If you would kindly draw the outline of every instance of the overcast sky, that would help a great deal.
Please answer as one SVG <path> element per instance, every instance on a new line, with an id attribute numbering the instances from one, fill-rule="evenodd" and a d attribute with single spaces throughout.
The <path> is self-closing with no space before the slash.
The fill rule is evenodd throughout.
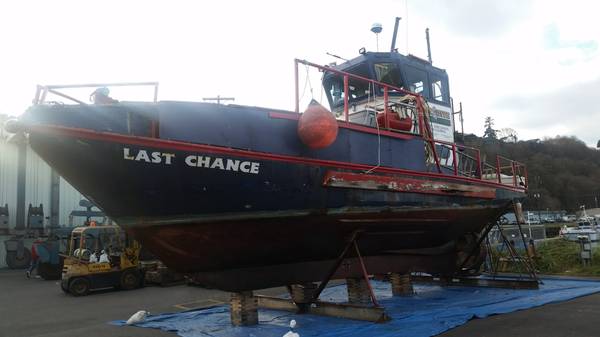
<path id="1" fill-rule="evenodd" d="M 56 84 L 137 81 L 160 81 L 159 99 L 201 101 L 204 96 L 235 96 L 235 103 L 293 110 L 293 58 L 300 58 L 323 64 L 335 61 L 327 52 L 350 58 L 357 56 L 360 47 L 376 50 L 376 38 L 369 30 L 373 22 L 384 24 L 378 43 L 381 51 L 389 49 L 395 16 L 402 17 L 397 45 L 400 51 L 426 57 L 424 29 L 430 27 L 434 65 L 448 70 L 451 94 L 456 102 L 463 101 L 466 132 L 482 135 L 484 117 L 494 117 L 496 128 L 514 128 L 522 140 L 573 134 L 593 147 L 599 138 L 600 112 L 600 70 L 598 13 L 600 4 L 590 1 L 455 0 L 341 1 L 108 1 L 31 1 L 2 1 L 0 8 L 0 113 L 18 115 L 26 109 L 34 95 L 36 84 Z M 149 92 L 130 92 L 136 97 L 124 97 L 126 92 L 117 90 L 112 92 L 119 99 L 150 99 Z M 320 97 L 319 83 L 312 82 L 316 98 Z"/>

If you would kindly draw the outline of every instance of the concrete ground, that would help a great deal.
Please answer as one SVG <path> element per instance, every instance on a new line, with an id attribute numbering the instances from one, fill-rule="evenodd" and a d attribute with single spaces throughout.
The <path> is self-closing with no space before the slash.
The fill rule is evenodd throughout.
<path id="1" fill-rule="evenodd" d="M 186 286 L 160 287 L 150 287 L 129 291 L 105 291 L 82 297 L 74 297 L 63 293 L 57 281 L 47 281 L 40 279 L 27 279 L 24 271 L 8 270 L 0 270 L 0 337 L 28 337 L 81 336 L 92 337 L 109 336 L 113 337 L 130 336 L 175 336 L 175 334 L 156 330 L 131 327 L 118 327 L 106 324 L 109 321 L 127 318 L 139 310 L 143 309 L 155 313 L 180 311 L 192 307 L 212 303 L 207 300 L 220 301 L 227 301 L 229 294 L 219 291 Z"/>
<path id="2" fill-rule="evenodd" d="M 158 336 L 177 336 L 173 333 L 133 327 L 118 327 L 107 324 L 108 321 L 127 318 L 138 310 L 148 310 L 152 313 L 173 312 L 211 304 L 220 301 L 228 301 L 230 295 L 221 291 L 190 287 L 184 285 L 164 288 L 151 287 L 130 291 L 106 291 L 92 294 L 86 297 L 72 297 L 63 293 L 56 281 L 46 281 L 39 279 L 26 279 L 24 271 L 0 270 L 0 337 L 31 337 L 82 336 L 90 337 L 109 336 L 113 337 Z M 501 336 L 524 337 L 593 336 L 600 335 L 598 328 L 597 319 L 600 315 L 600 294 L 595 294 L 570 301 L 507 314 L 494 316 L 484 319 L 478 319 L 440 335 L 445 337 L 458 336 L 481 336 L 490 337 Z M 262 293 L 275 294 L 285 292 L 281 288 L 267 291 Z"/>

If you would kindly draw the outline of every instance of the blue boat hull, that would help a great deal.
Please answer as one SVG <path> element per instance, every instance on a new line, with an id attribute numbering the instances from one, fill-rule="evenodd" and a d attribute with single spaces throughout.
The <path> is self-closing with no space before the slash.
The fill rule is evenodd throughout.
<path id="1" fill-rule="evenodd" d="M 456 269 L 459 241 L 470 233 L 479 233 L 485 225 L 497 219 L 515 200 L 524 197 L 523 191 L 484 182 L 434 173 L 425 164 L 423 140 L 413 136 L 388 136 L 351 128 L 342 128 L 335 143 L 325 150 L 310 150 L 301 143 L 296 134 L 297 114 L 246 107 L 226 107 L 214 105 L 170 102 L 151 106 L 131 105 L 100 107 L 33 107 L 26 116 L 32 148 L 67 180 L 170 267 L 182 272 L 195 273 L 208 285 L 234 291 L 321 280 L 322 273 L 340 253 L 352 232 L 362 231 L 359 241 L 361 253 L 373 261 L 371 269 L 381 271 L 422 271 L 449 273 Z M 124 118 L 133 107 L 158 124 Z M 379 165 L 367 175 L 374 180 L 366 183 L 355 179 Z M 382 144 L 381 153 L 375 144 Z"/>

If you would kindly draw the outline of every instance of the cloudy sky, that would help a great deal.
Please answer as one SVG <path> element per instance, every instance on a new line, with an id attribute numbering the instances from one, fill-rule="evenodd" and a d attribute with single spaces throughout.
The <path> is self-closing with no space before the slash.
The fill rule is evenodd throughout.
<path id="1" fill-rule="evenodd" d="M 159 99 L 201 101 L 204 96 L 235 96 L 235 103 L 291 110 L 293 106 L 293 58 L 300 58 L 323 64 L 335 61 L 326 51 L 347 58 L 355 57 L 360 47 L 376 50 L 376 38 L 369 30 L 373 22 L 384 24 L 379 39 L 380 51 L 389 49 L 395 15 L 402 17 L 397 45 L 400 51 L 426 57 L 424 29 L 430 27 L 434 65 L 448 70 L 454 102 L 464 102 L 465 131 L 482 135 L 484 117 L 494 117 L 496 128 L 514 128 L 521 139 L 540 138 L 573 134 L 592 146 L 600 137 L 597 127 L 600 123 L 600 57 L 598 49 L 600 30 L 597 17 L 600 5 L 592 1 L 457 0 L 339 1 L 128 1 L 124 0 L 82 1 L 3 1 L 0 6 L 0 114 L 19 115 L 30 103 L 37 84 L 56 84 L 137 81 L 160 81 Z M 150 99 L 150 91 L 112 91 L 118 99 Z M 315 98 L 321 97 L 318 80 L 312 82 Z"/>

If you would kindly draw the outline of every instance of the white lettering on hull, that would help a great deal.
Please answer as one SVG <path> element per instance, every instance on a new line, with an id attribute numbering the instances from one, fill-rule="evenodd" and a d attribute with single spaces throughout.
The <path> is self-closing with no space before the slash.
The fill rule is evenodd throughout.
<path id="1" fill-rule="evenodd" d="M 260 162 L 244 161 L 232 159 L 216 157 L 193 155 L 189 155 L 185 157 L 184 161 L 187 166 L 192 167 L 215 169 L 252 174 L 259 174 Z M 137 150 L 124 147 L 123 150 L 123 159 L 133 161 L 144 162 L 154 164 L 161 164 L 170 165 L 173 163 L 176 156 L 174 153 L 168 153 L 157 151 L 151 151 L 142 149 Z"/>
<path id="2" fill-rule="evenodd" d="M 185 159 L 186 166 L 194 167 L 216 169 L 229 171 L 240 172 L 251 174 L 259 174 L 260 163 L 256 162 L 236 160 L 216 157 L 214 158 L 207 156 L 188 155 Z"/>
<path id="3" fill-rule="evenodd" d="M 165 153 L 158 151 L 154 151 L 140 150 L 136 153 L 128 148 L 123 148 L 123 158 L 126 160 L 145 162 L 149 163 L 158 164 L 162 164 L 171 165 L 172 161 L 176 154 L 170 153 Z"/>

